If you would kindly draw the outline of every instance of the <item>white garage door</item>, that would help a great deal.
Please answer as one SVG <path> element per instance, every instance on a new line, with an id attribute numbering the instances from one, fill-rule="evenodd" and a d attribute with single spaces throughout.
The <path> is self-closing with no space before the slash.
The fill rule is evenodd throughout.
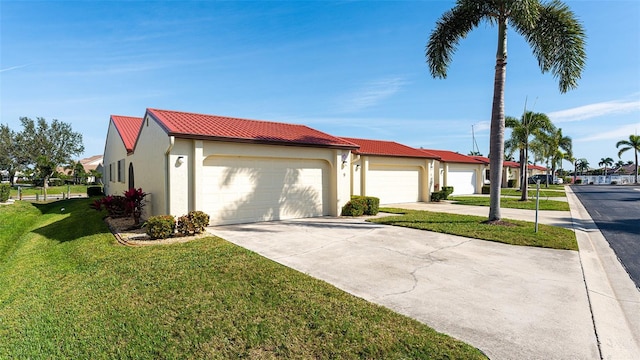
<path id="1" fill-rule="evenodd" d="M 475 171 L 471 170 L 463 170 L 449 169 L 447 180 L 448 185 L 454 187 L 453 195 L 462 195 L 473 194 L 475 193 L 476 179 L 476 175 Z"/>
<path id="2" fill-rule="evenodd" d="M 371 166 L 367 175 L 367 186 L 366 191 L 367 195 L 380 198 L 380 204 L 387 204 L 407 202 L 415 202 L 419 201 L 419 168 L 415 167 L 385 166 Z"/>
<path id="3" fill-rule="evenodd" d="M 232 224 L 320 216 L 329 214 L 329 167 L 326 161 L 316 160 L 227 157 L 208 157 L 204 163 L 203 211 L 211 215 L 211 224 Z"/>

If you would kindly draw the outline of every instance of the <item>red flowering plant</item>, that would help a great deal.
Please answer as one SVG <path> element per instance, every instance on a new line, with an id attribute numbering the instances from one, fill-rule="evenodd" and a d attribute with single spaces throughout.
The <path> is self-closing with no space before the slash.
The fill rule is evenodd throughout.
<path id="1" fill-rule="evenodd" d="M 130 213 L 127 210 L 127 201 L 125 197 L 116 195 L 117 196 L 107 196 L 93 202 L 90 207 L 100 212 L 103 208 L 107 210 L 108 216 L 115 218 L 123 217 Z"/>
<path id="2" fill-rule="evenodd" d="M 147 194 L 143 192 L 141 188 L 136 189 L 132 188 L 124 192 L 124 196 L 126 200 L 126 207 L 128 213 L 132 214 L 134 221 L 134 225 L 139 225 L 143 207 L 144 207 L 144 199 Z"/>

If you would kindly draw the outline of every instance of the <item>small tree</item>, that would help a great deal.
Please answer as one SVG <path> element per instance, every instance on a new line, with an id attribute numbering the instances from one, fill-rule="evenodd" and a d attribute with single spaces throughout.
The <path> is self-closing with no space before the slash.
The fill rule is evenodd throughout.
<path id="1" fill-rule="evenodd" d="M 601 158 L 600 162 L 597 164 L 600 166 L 604 166 L 604 175 L 607 176 L 607 166 L 609 166 L 609 167 L 613 165 L 614 161 L 612 158 L 608 157 L 604 158 Z"/>
<path id="2" fill-rule="evenodd" d="M 26 156 L 30 165 L 34 167 L 39 176 L 43 178 L 44 194 L 44 199 L 47 200 L 47 191 L 49 179 L 54 173 L 57 167 L 70 162 L 72 156 L 80 155 L 84 151 L 84 147 L 82 143 L 82 134 L 72 131 L 71 125 L 54 119 L 50 124 L 43 118 L 37 118 L 36 121 L 23 116 L 20 120 L 24 130 L 19 134 L 18 139 L 26 152 Z"/>

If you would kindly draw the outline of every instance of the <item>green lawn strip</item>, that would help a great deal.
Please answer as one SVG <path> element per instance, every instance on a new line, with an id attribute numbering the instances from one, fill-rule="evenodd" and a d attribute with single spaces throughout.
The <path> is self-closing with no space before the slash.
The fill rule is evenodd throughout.
<path id="1" fill-rule="evenodd" d="M 381 212 L 399 214 L 399 216 L 387 216 L 367 220 L 376 223 L 407 227 L 455 235 L 516 245 L 539 247 L 557 249 L 578 250 L 577 242 L 573 231 L 558 227 L 539 224 L 538 232 L 534 232 L 534 223 L 507 219 L 505 220 L 515 226 L 508 226 L 484 224 L 486 217 L 477 216 L 391 208 L 380 208 Z"/>
<path id="2" fill-rule="evenodd" d="M 219 238 L 209 237 L 181 244 L 139 247 L 118 246 L 101 218 L 102 214 L 88 208 L 91 199 L 75 199 L 41 205 L 21 204 L 15 216 L 41 213 L 21 235 L 1 238 L 6 248 L 11 248 L 11 254 L 0 261 L 0 358 L 136 358 L 140 359 L 171 358 L 386 358 L 480 359 L 484 357 L 477 349 L 435 331 L 423 324 L 348 294 L 324 282 L 283 266 Z"/>
<path id="3" fill-rule="evenodd" d="M 52 186 L 47 188 L 47 195 L 60 195 L 69 191 L 73 194 L 87 194 L 87 185 L 69 185 L 69 188 L 66 184 L 62 186 Z M 43 187 L 21 187 L 21 191 L 23 196 L 43 195 Z M 18 197 L 18 191 L 16 185 L 10 189 L 10 196 L 15 199 Z"/>
<path id="4" fill-rule="evenodd" d="M 454 204 L 478 206 L 490 206 L 490 198 L 487 196 L 450 196 L 449 198 Z M 536 206 L 535 198 L 528 201 L 521 201 L 517 198 L 501 197 L 500 201 L 501 207 L 507 208 L 535 210 Z M 562 201 L 539 199 L 539 210 L 568 211 L 570 210 L 568 203 L 564 201 Z"/>
<path id="5" fill-rule="evenodd" d="M 565 190 L 565 185 L 563 184 L 549 184 L 548 186 L 544 184 L 540 184 L 540 189 L 543 190 L 559 191 L 564 192 Z M 535 190 L 537 185 L 535 184 L 528 184 L 529 191 L 530 190 Z"/>
<path id="6" fill-rule="evenodd" d="M 564 197 L 566 196 L 564 191 L 551 190 L 547 190 L 540 188 L 540 198 L 553 197 Z M 510 196 L 516 196 L 521 197 L 521 192 L 516 189 L 504 188 L 506 189 L 501 189 L 501 195 Z M 528 190 L 528 196 L 535 198 L 536 194 L 536 189 L 534 188 Z"/>

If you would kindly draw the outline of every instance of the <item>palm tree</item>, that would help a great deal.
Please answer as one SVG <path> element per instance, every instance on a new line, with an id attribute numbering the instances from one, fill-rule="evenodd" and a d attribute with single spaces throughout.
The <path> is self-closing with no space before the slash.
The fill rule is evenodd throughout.
<path id="1" fill-rule="evenodd" d="M 498 38 L 494 82 L 490 137 L 490 176 L 491 180 L 489 221 L 497 221 L 501 219 L 500 204 L 501 175 L 503 166 L 505 121 L 504 108 L 504 94 L 507 58 L 507 29 L 508 25 L 524 37 L 530 46 L 543 74 L 550 71 L 559 80 L 559 91 L 563 93 L 576 87 L 584 66 L 585 58 L 585 34 L 582 26 L 568 6 L 558 0 L 544 3 L 539 0 L 458 0 L 453 8 L 442 15 L 430 36 L 426 49 L 427 62 L 433 77 L 446 78 L 447 70 L 458 42 L 483 21 L 498 27 Z"/>
<path id="2" fill-rule="evenodd" d="M 571 154 L 572 152 L 572 141 L 571 137 L 565 136 L 562 133 L 562 128 L 554 129 L 547 135 L 545 135 L 548 141 L 547 146 L 549 147 L 549 151 L 551 166 L 551 172 L 552 176 L 555 176 L 556 168 L 557 164 L 561 162 L 565 156 L 566 153 Z"/>
<path id="3" fill-rule="evenodd" d="M 622 160 L 618 160 L 615 164 L 616 170 L 617 170 L 621 169 L 624 165 L 625 167 L 625 162 Z"/>
<path id="4" fill-rule="evenodd" d="M 589 165 L 588 161 L 584 158 L 581 158 L 581 159 L 576 160 L 575 165 L 576 171 L 580 171 L 581 175 L 584 175 L 584 172 L 589 170 Z"/>
<path id="5" fill-rule="evenodd" d="M 614 160 L 612 158 L 608 157 L 604 158 L 601 158 L 600 163 L 599 161 L 598 166 L 604 166 L 604 174 L 606 180 L 607 172 L 607 166 L 611 166 L 614 164 Z"/>
<path id="6" fill-rule="evenodd" d="M 526 111 L 520 120 L 507 116 L 505 119 L 505 127 L 512 129 L 511 136 L 505 143 L 505 149 L 519 150 L 520 158 L 520 168 L 521 180 L 520 184 L 521 194 L 521 201 L 528 201 L 527 165 L 529 154 L 529 139 L 531 135 L 537 135 L 543 130 L 551 129 L 553 126 L 549 118 L 544 113 L 535 113 L 530 111 Z"/>
<path id="7" fill-rule="evenodd" d="M 633 135 L 629 135 L 629 140 L 621 140 L 616 143 L 616 148 L 620 148 L 622 146 L 618 153 L 619 159 L 623 153 L 629 150 L 633 149 L 635 157 L 635 183 L 638 183 L 638 153 L 640 150 L 640 135 L 635 135 L 631 134 Z"/>

